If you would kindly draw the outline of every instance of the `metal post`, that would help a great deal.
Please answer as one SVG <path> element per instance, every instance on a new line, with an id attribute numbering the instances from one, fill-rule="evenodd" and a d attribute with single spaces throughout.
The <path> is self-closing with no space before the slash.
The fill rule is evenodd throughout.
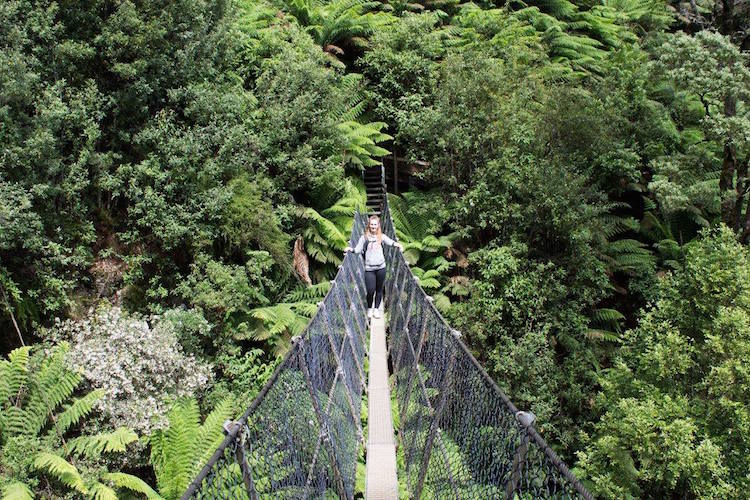
<path id="1" fill-rule="evenodd" d="M 247 440 L 246 424 L 243 424 L 243 427 L 238 436 L 238 439 L 235 451 L 235 458 L 239 464 L 246 490 L 251 500 L 258 500 L 258 495 L 255 488 L 252 476 L 252 472 L 246 460 L 245 447 L 245 443 L 249 443 Z"/>
<path id="2" fill-rule="evenodd" d="M 520 411 L 515 414 L 517 420 L 521 423 L 522 428 L 521 435 L 521 441 L 519 445 L 515 450 L 511 472 L 511 478 L 506 487 L 506 498 L 510 500 L 514 498 L 521 480 L 522 468 L 525 461 L 528 449 L 529 437 L 526 431 L 526 427 L 532 426 L 536 418 L 533 413 Z"/>

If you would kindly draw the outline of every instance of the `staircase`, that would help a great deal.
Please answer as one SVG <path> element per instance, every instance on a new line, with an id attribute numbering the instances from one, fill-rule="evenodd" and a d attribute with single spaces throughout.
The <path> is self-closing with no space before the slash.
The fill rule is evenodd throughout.
<path id="1" fill-rule="evenodd" d="M 382 165 L 363 168 L 362 177 L 365 185 L 367 196 L 366 206 L 368 215 L 376 215 L 380 216 L 383 210 L 385 194 L 384 173 L 384 169 Z"/>

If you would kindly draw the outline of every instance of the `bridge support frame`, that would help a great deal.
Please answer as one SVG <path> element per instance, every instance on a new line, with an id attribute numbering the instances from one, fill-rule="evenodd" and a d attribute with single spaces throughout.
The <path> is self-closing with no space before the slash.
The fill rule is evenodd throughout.
<path id="1" fill-rule="evenodd" d="M 252 472 L 246 460 L 245 444 L 249 444 L 247 440 L 247 424 L 243 423 L 238 435 L 238 442 L 235 449 L 235 458 L 240 466 L 244 485 L 251 500 L 257 500 L 258 496 L 252 476 Z"/>

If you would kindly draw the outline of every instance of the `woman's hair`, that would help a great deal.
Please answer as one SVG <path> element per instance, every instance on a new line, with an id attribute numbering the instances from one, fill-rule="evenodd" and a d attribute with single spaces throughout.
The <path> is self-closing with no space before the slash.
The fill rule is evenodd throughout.
<path id="1" fill-rule="evenodd" d="M 382 243 L 382 227 L 380 222 L 380 218 L 376 215 L 373 215 L 369 217 L 368 222 L 368 233 L 369 231 L 369 225 L 371 221 L 376 220 L 378 223 L 378 227 L 376 235 L 377 239 L 379 243 Z"/>

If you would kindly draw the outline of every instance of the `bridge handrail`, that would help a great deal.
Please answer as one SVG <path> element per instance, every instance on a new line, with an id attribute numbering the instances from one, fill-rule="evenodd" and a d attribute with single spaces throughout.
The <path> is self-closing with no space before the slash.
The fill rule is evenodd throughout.
<path id="1" fill-rule="evenodd" d="M 421 369 L 430 372 L 429 360 L 421 358 L 426 332 L 418 337 L 420 344 L 412 356 L 412 364 L 407 366 L 406 387 L 399 392 L 399 381 L 404 382 L 400 372 L 404 370 L 402 360 L 403 352 L 414 347 L 410 337 L 409 326 L 415 323 L 409 318 L 411 310 L 404 311 L 403 303 L 405 298 L 418 301 L 434 315 L 445 330 L 452 334 L 443 337 L 453 348 L 445 350 L 461 353 L 482 380 L 501 401 L 506 414 L 513 417 L 513 423 L 517 429 L 511 468 L 505 471 L 505 496 L 509 498 L 531 492 L 534 497 L 554 497 L 562 493 L 563 497 L 579 497 L 589 500 L 593 497 L 533 426 L 533 415 L 519 410 L 483 367 L 461 339 L 460 332 L 453 330 L 421 286 L 414 286 L 411 291 L 417 298 L 404 296 L 406 276 L 413 282 L 417 280 L 403 254 L 393 250 L 387 250 L 389 269 L 388 291 L 386 300 L 391 316 L 389 331 L 389 346 L 398 397 L 400 420 L 403 429 L 415 424 L 408 413 L 411 409 L 407 395 L 400 393 L 409 392 L 415 376 L 421 382 L 423 402 L 429 407 L 434 400 L 437 406 L 429 409 L 436 413 L 445 408 L 447 396 L 443 397 L 440 393 L 447 392 L 452 383 L 447 376 L 435 377 L 430 373 L 422 381 Z M 443 465 L 447 467 L 447 479 L 443 487 L 458 490 L 450 453 L 445 451 L 445 445 L 439 442 L 446 433 L 443 428 L 446 418 L 442 415 L 436 415 L 425 430 L 429 433 L 421 449 L 415 445 L 417 439 L 399 430 L 405 457 L 407 480 L 414 480 L 412 493 L 418 498 L 425 487 L 432 453 L 442 454 Z M 524 466 L 528 470 L 529 445 L 535 446 L 542 452 L 548 463 L 561 477 L 557 479 L 552 471 L 548 471 L 547 477 L 541 478 L 542 464 L 536 464 L 536 477 L 531 480 L 524 478 Z M 386 196 L 381 217 L 384 233 L 396 241 L 397 237 Z M 438 379 L 431 386 L 446 384 L 443 390 L 438 392 L 439 398 L 430 397 L 426 389 L 430 378 Z M 412 458 L 422 458 L 418 470 L 409 470 Z M 489 497 L 488 488 L 478 494 Z M 422 329 L 427 331 L 424 320 L 420 320 Z M 441 449 L 433 451 L 435 444 Z"/>
<path id="2" fill-rule="evenodd" d="M 304 496 L 314 496 L 334 492 L 341 498 L 353 499 L 357 454 L 362 441 L 361 414 L 361 395 L 366 382 L 363 376 L 366 332 L 364 274 L 363 259 L 347 252 L 325 297 L 301 334 L 293 338 L 291 346 L 268 380 L 238 421 L 225 423 L 225 438 L 183 494 L 182 499 L 234 497 L 231 490 L 239 488 L 252 498 L 288 490 Z M 352 247 L 364 230 L 363 217 L 356 213 L 349 241 Z M 295 405 L 294 412 L 286 412 L 287 422 L 279 422 L 273 415 Z M 295 435 L 291 427 L 300 425 L 314 436 Z M 271 431 L 258 425 L 272 425 L 278 427 Z"/>

